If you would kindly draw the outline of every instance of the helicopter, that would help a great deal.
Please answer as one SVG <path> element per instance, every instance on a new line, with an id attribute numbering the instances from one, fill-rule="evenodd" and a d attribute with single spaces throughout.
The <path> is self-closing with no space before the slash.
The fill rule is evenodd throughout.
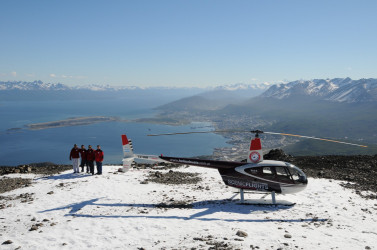
<path id="1" fill-rule="evenodd" d="M 132 162 L 136 159 L 142 159 L 154 162 L 167 162 L 179 164 L 184 164 L 202 167 L 217 169 L 225 185 L 236 188 L 240 190 L 240 201 L 244 204 L 244 190 L 256 192 L 270 193 L 272 197 L 272 204 L 277 206 L 275 194 L 291 194 L 299 192 L 305 189 L 308 184 L 308 179 L 304 172 L 296 166 L 287 162 L 271 160 L 264 160 L 263 156 L 261 140 L 258 136 L 263 133 L 269 134 L 300 137 L 364 147 L 368 146 L 314 137 L 290 134 L 271 132 L 264 132 L 260 130 L 246 131 L 254 134 L 254 138 L 251 139 L 249 151 L 246 162 L 236 161 L 229 161 L 209 160 L 190 158 L 149 155 L 139 155 L 133 153 L 132 141 L 128 139 L 126 135 L 122 135 L 123 153 L 124 153 L 123 164 L 123 171 L 127 171 L 131 166 Z M 228 132 L 230 131 L 204 131 L 202 132 L 170 133 L 168 134 L 153 134 L 147 136 L 155 136 L 200 133 Z"/>

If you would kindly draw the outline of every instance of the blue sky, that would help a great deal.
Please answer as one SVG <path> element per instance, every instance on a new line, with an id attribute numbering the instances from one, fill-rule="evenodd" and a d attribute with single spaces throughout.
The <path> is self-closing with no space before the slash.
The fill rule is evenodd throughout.
<path id="1" fill-rule="evenodd" d="M 159 1 L 154 0 L 122 1 L 67 1 L 49 0 L 41 1 L 1 0 L 0 5 L 0 81 L 17 80 L 27 81 L 40 80 L 54 83 L 59 82 L 69 85 L 98 84 L 147 86 L 212 86 L 236 83 L 255 83 L 302 79 L 348 77 L 355 79 L 377 77 L 377 1 L 368 0 L 358 1 L 335 0 L 313 1 L 270 1 L 266 0 L 230 1 L 213 0 Z"/>

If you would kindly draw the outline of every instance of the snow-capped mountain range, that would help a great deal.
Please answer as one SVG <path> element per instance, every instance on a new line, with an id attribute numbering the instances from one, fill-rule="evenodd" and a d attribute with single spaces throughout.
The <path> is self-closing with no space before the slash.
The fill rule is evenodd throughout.
<path id="1" fill-rule="evenodd" d="M 323 100 L 338 102 L 352 103 L 361 102 L 373 102 L 377 101 L 377 79 L 373 78 L 354 80 L 350 78 L 335 78 L 333 79 L 299 80 L 281 84 L 259 83 L 261 84 L 248 84 L 240 83 L 207 88 L 153 87 L 121 86 L 99 85 L 94 84 L 82 86 L 69 86 L 59 83 L 45 83 L 41 81 L 26 82 L 22 81 L 16 81 L 0 82 L 0 90 L 41 91 L 59 91 L 80 90 L 103 91 L 134 90 L 144 90 L 189 89 L 196 89 L 200 92 L 209 93 L 208 91 L 215 92 L 224 91 L 245 93 L 244 95 L 249 94 L 250 91 L 255 94 L 263 93 L 259 97 L 266 98 L 286 99 L 301 96 L 308 96 L 317 98 Z"/>
<path id="2" fill-rule="evenodd" d="M 214 87 L 213 90 L 226 90 L 230 91 L 241 90 L 267 90 L 272 84 L 265 82 L 267 83 L 249 84 L 239 83 L 226 85 Z"/>
<path id="3" fill-rule="evenodd" d="M 67 90 L 71 89 L 67 86 L 60 83 L 55 84 L 49 83 L 44 83 L 41 81 L 28 82 L 18 81 L 9 81 L 7 82 L 0 82 L 0 90 Z"/>
<path id="4" fill-rule="evenodd" d="M 72 90 L 85 89 L 95 91 L 117 90 L 122 89 L 141 89 L 143 88 L 132 86 L 120 87 L 116 87 L 108 85 L 98 85 L 94 84 L 82 86 L 69 86 L 59 83 L 45 83 L 39 80 L 38 81 L 28 82 L 20 81 L 16 81 L 0 82 L 0 90 L 26 90 L 24 91 L 31 90 L 46 90 L 57 91 Z"/>
<path id="5" fill-rule="evenodd" d="M 176 89 L 180 88 L 184 89 L 189 87 L 148 87 L 126 86 L 112 86 L 107 84 L 103 85 L 94 84 L 78 86 L 69 86 L 59 83 L 45 83 L 39 80 L 31 82 L 18 81 L 14 81 L 0 82 L 0 90 L 60 90 L 70 90 L 85 89 L 95 91 L 118 90 L 130 90 L 141 89 L 139 90 L 148 89 Z M 245 90 L 266 90 L 272 85 L 268 83 L 252 84 L 236 83 L 238 84 L 233 84 L 213 87 L 201 88 L 204 91 L 213 91 L 224 90 L 228 91 Z"/>
<path id="6" fill-rule="evenodd" d="M 349 78 L 336 78 L 332 79 L 325 79 L 303 80 L 295 81 L 284 84 L 277 84 L 272 86 L 260 96 L 279 99 L 285 99 L 297 96 L 306 96 L 315 97 L 319 99 L 337 102 L 355 103 L 358 102 L 368 102 L 377 101 L 377 79 L 371 78 L 367 79 L 353 80 Z"/>

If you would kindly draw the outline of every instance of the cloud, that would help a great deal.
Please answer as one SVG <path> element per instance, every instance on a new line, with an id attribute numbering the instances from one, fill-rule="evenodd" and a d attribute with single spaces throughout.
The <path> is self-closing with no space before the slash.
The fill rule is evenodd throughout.
<path id="1" fill-rule="evenodd" d="M 35 77 L 35 74 L 33 73 L 27 73 L 26 76 L 29 77 Z"/>
<path id="2" fill-rule="evenodd" d="M 17 72 L 14 71 L 10 73 L 12 75 L 10 76 L 16 77 L 17 76 Z"/>
<path id="3" fill-rule="evenodd" d="M 52 74 L 49 75 L 50 77 L 55 78 L 56 76 L 56 75 L 52 73 Z"/>

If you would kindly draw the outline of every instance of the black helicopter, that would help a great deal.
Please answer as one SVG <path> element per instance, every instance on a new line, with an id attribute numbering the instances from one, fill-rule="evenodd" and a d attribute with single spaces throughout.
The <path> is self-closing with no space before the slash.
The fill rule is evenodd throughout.
<path id="1" fill-rule="evenodd" d="M 138 155 L 133 153 L 132 142 L 128 139 L 126 135 L 122 135 L 122 140 L 124 156 L 123 161 L 123 171 L 127 171 L 131 166 L 134 159 L 143 159 L 148 161 L 161 162 L 168 162 L 180 164 L 184 164 L 202 167 L 218 169 L 224 183 L 229 186 L 240 189 L 241 202 L 244 203 L 244 190 L 249 190 L 254 191 L 271 193 L 273 204 L 276 204 L 275 193 L 284 194 L 290 194 L 299 192 L 305 189 L 308 183 L 307 177 L 302 170 L 290 163 L 281 161 L 269 160 L 263 160 L 263 153 L 259 134 L 263 133 L 270 134 L 277 134 L 287 136 L 293 136 L 333 142 L 357 146 L 366 147 L 366 146 L 327 139 L 289 134 L 270 132 L 264 132 L 260 130 L 247 131 L 252 133 L 256 136 L 251 140 L 249 154 L 248 152 L 247 162 L 229 161 L 208 160 L 189 158 L 148 155 Z M 151 135 L 150 136 L 185 134 L 200 133 L 223 132 L 230 132 L 228 131 L 208 131 L 203 132 L 196 132 L 178 133 Z"/>

